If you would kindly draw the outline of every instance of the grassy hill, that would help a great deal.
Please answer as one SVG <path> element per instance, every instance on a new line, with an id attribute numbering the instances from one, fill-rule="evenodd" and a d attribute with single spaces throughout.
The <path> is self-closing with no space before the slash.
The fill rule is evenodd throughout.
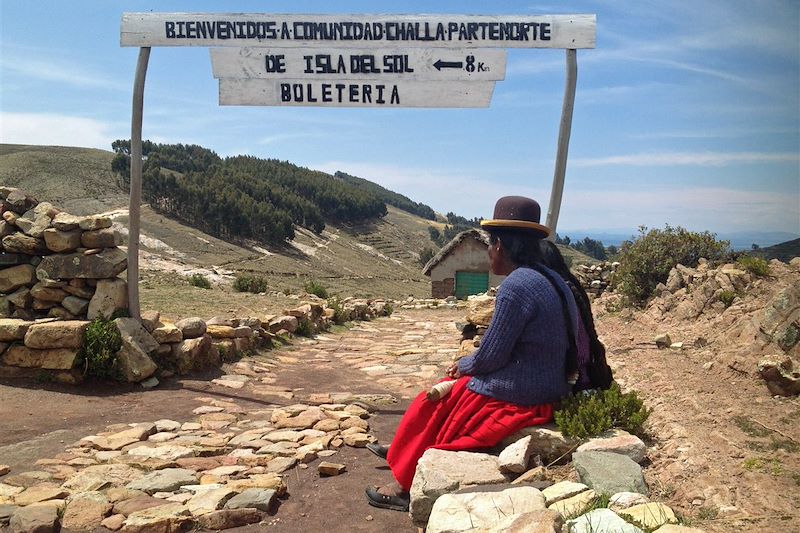
<path id="1" fill-rule="evenodd" d="M 256 274 L 267 278 L 269 290 L 289 294 L 301 293 L 306 282 L 313 279 L 328 287 L 332 295 L 403 298 L 408 296 L 427 297 L 430 293 L 430 280 L 421 273 L 418 254 L 425 245 L 433 247 L 428 230 L 430 225 L 442 227 L 442 223 L 425 219 L 389 205 L 385 217 L 358 224 L 328 224 L 320 235 L 299 227 L 293 242 L 279 247 L 250 242 L 239 245 L 214 237 L 162 215 L 145 206 L 141 214 L 141 234 L 140 289 L 143 308 L 154 308 L 173 316 L 213 316 L 215 310 L 242 308 L 263 312 L 270 306 L 252 295 L 233 292 L 222 279 L 230 281 L 236 273 Z M 112 152 L 94 149 L 43 146 L 0 145 L 0 184 L 18 187 L 73 214 L 110 213 L 124 232 L 127 225 L 128 194 L 111 171 Z M 193 273 L 202 273 L 215 283 L 214 297 L 188 284 L 187 277 Z M 561 248 L 564 254 L 573 256 L 573 264 L 595 261 L 574 250 Z M 176 287 L 186 296 L 197 296 L 177 302 L 175 295 Z"/>

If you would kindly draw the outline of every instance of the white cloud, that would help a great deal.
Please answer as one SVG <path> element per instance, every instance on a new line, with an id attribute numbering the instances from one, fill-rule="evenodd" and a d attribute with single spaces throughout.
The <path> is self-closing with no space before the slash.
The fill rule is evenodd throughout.
<path id="1" fill-rule="evenodd" d="M 627 154 L 597 158 L 576 158 L 569 163 L 578 167 L 614 166 L 722 166 L 733 163 L 773 163 L 800 162 L 800 157 L 797 153 L 785 152 L 774 153 L 762 152 L 700 152 L 696 153 L 688 152 L 664 152 L 660 153 Z"/>
<path id="2" fill-rule="evenodd" d="M 74 116 L 53 114 L 17 113 L 2 112 L 0 116 L 0 143 L 91 147 L 109 150 L 113 140 L 120 138 L 127 138 L 130 132 L 125 130 L 125 126 L 109 123 L 94 119 Z"/>
<path id="3" fill-rule="evenodd" d="M 87 71 L 79 65 L 61 59 L 57 61 L 47 61 L 32 57 L 17 57 L 8 53 L 8 48 L 4 46 L 4 52 L 0 57 L 0 64 L 3 69 L 22 76 L 28 79 L 35 79 L 50 82 L 57 82 L 79 87 L 94 87 L 117 90 L 129 90 L 129 85 L 108 77 Z"/>

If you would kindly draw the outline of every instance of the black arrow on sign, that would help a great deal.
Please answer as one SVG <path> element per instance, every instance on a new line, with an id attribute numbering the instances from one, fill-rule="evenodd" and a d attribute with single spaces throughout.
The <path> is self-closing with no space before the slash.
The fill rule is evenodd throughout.
<path id="1" fill-rule="evenodd" d="M 441 71 L 442 68 L 456 68 L 460 69 L 463 68 L 463 62 L 459 61 L 455 62 L 448 62 L 440 60 L 436 61 L 433 65 L 437 70 Z"/>

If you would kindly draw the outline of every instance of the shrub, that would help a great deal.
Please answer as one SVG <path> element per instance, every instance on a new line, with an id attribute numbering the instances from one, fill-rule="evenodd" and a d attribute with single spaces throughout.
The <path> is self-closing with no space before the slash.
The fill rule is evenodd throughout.
<path id="1" fill-rule="evenodd" d="M 298 325 L 294 333 L 299 336 L 310 337 L 313 335 L 313 326 L 310 320 L 306 318 L 299 318 L 298 321 Z"/>
<path id="2" fill-rule="evenodd" d="M 349 317 L 346 312 L 339 298 L 337 297 L 333 297 L 328 299 L 327 303 L 327 307 L 333 310 L 334 312 L 332 319 L 334 323 L 340 325 L 345 323 Z"/>
<path id="3" fill-rule="evenodd" d="M 727 290 L 723 290 L 719 295 L 719 299 L 726 307 L 730 307 L 732 305 L 733 301 L 737 295 L 734 291 Z"/>
<path id="4" fill-rule="evenodd" d="M 192 286 L 201 288 L 206 289 L 210 289 L 211 285 L 208 279 L 204 275 L 195 273 L 191 275 L 189 279 L 189 284 Z"/>
<path id="5" fill-rule="evenodd" d="M 233 289 L 239 292 L 261 293 L 267 290 L 268 286 L 266 278 L 259 276 L 244 274 L 239 274 L 236 278 L 233 284 Z"/>
<path id="6" fill-rule="evenodd" d="M 648 231 L 645 226 L 639 227 L 640 235 L 635 241 L 622 243 L 619 259 L 620 266 L 615 274 L 613 282 L 615 289 L 634 302 L 641 303 L 649 297 L 658 284 L 666 282 L 671 269 L 678 264 L 693 267 L 697 265 L 700 258 L 714 260 L 722 258 L 728 251 L 730 244 L 726 241 L 717 241 L 714 235 L 708 232 L 696 233 L 683 228 L 666 225 L 664 230 L 653 229 Z"/>
<path id="7" fill-rule="evenodd" d="M 84 341 L 78 356 L 84 367 L 84 375 L 92 376 L 100 378 L 108 378 L 115 379 L 119 377 L 119 370 L 116 356 L 122 345 L 121 336 L 117 327 L 112 321 L 101 318 L 95 318 L 87 327 L 84 333 Z"/>
<path id="8" fill-rule="evenodd" d="M 394 311 L 394 307 L 392 303 L 388 302 L 386 302 L 384 306 L 383 312 L 384 316 L 388 316 L 387 317 L 392 315 Z"/>
<path id="9" fill-rule="evenodd" d="M 618 384 L 614 383 L 609 389 L 602 391 L 594 391 L 578 394 L 562 401 L 561 408 L 555 412 L 555 422 L 561 432 L 566 436 L 583 438 L 595 436 L 613 428 L 620 428 L 633 434 L 643 435 L 643 425 L 651 413 L 639 398 L 635 392 L 622 393 Z"/>
<path id="10" fill-rule="evenodd" d="M 305 291 L 310 294 L 313 294 L 323 299 L 327 299 L 328 295 L 327 288 L 320 283 L 314 280 L 309 280 L 304 286 Z"/>
<path id="11" fill-rule="evenodd" d="M 738 264 L 744 269 L 754 275 L 759 277 L 763 277 L 769 275 L 769 263 L 763 258 L 746 255 L 742 255 L 737 260 Z"/>

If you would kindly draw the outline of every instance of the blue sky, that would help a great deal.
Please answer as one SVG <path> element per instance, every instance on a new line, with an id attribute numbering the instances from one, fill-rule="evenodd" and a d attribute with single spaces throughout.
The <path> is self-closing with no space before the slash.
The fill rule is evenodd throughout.
<path id="1" fill-rule="evenodd" d="M 109 149 L 113 139 L 130 137 L 131 91 L 138 49 L 119 47 L 119 25 L 122 12 L 152 11 L 308 13 L 597 14 L 597 48 L 578 51 L 578 83 L 559 233 L 580 230 L 633 232 L 637 226 L 662 227 L 665 223 L 714 232 L 781 231 L 800 234 L 800 5 L 797 1 L 745 0 L 594 1 L 539 4 L 524 2 L 416 2 L 318 1 L 227 2 L 131 1 L 43 1 L 3 0 L 0 6 L 0 142 L 84 146 Z M 489 109 L 388 109 L 220 107 L 207 47 L 161 48 L 152 49 L 145 91 L 144 137 L 159 142 L 200 144 L 224 155 L 246 154 L 279 159 L 330 172 L 341 170 L 379 183 L 443 212 L 489 217 L 496 197 L 513 193 L 535 197 L 546 211 L 551 187 L 564 84 L 565 54 L 563 50 L 529 49 L 509 50 L 506 78 L 497 84 Z"/>

